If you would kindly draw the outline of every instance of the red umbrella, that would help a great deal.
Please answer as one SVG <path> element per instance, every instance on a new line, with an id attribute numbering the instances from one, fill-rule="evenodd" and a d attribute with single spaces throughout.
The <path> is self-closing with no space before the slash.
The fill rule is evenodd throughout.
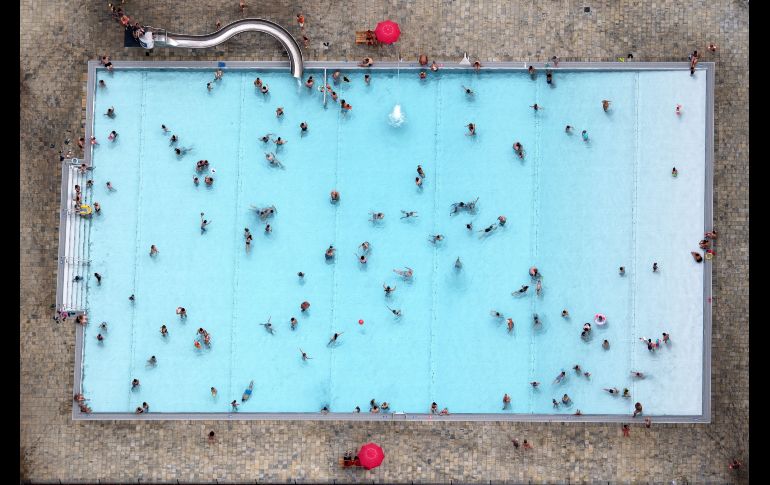
<path id="1" fill-rule="evenodd" d="M 368 470 L 376 467 L 380 465 L 384 458 L 383 450 L 377 445 L 373 443 L 367 443 L 361 447 L 358 456 L 361 466 Z"/>
<path id="2" fill-rule="evenodd" d="M 386 20 L 378 23 L 375 29 L 375 33 L 378 41 L 387 44 L 391 44 L 397 41 L 400 35 L 400 29 L 398 24 L 390 20 Z"/>

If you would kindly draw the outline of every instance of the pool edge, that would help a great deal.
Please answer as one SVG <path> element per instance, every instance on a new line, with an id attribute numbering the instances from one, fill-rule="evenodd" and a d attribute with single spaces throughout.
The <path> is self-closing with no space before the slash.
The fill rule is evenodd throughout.
<path id="1" fill-rule="evenodd" d="M 82 413 L 73 399 L 72 408 L 72 421 L 105 420 L 276 420 L 343 421 L 504 421 L 527 422 L 589 422 L 600 423 L 636 421 L 640 419 L 618 414 L 578 415 L 471 413 L 442 416 L 416 413 L 371 414 L 367 413 L 332 413 L 325 415 L 309 413 L 149 413 L 138 415 L 131 413 Z M 706 263 L 704 267 L 703 335 L 702 410 L 700 415 L 671 415 L 649 416 L 657 423 L 694 423 L 711 424 L 711 396 L 712 272 L 712 264 Z M 715 62 L 701 62 L 697 71 L 706 72 L 706 82 L 704 232 L 713 230 L 714 108 Z M 114 61 L 114 67 L 131 69 L 168 68 L 219 68 L 223 62 L 226 68 L 285 69 L 290 64 L 286 61 Z M 632 71 L 655 70 L 689 70 L 690 62 L 560 62 L 558 67 L 548 66 L 554 70 L 583 70 Z M 307 61 L 304 66 L 307 70 L 329 68 L 366 70 L 405 69 L 425 69 L 416 62 L 380 62 L 370 68 L 360 68 L 355 61 Z M 89 60 L 87 66 L 88 71 L 86 101 L 85 137 L 88 141 L 92 133 L 94 92 L 99 61 Z M 82 392 L 82 374 L 84 329 L 77 325 L 75 343 L 74 394 Z M 488 62 L 482 66 L 482 70 L 526 70 L 529 64 L 543 70 L 548 62 Z M 62 169 L 61 203 L 60 212 L 66 210 L 66 185 L 69 179 L 64 177 L 65 163 Z M 66 226 L 59 225 L 59 261 L 63 256 L 62 240 L 66 238 Z M 57 273 L 57 310 L 63 277 L 60 263 Z M 471 70 L 472 66 L 463 66 L 454 63 L 441 68 L 452 70 Z M 88 143 L 85 152 L 84 162 L 91 167 L 91 147 Z"/>

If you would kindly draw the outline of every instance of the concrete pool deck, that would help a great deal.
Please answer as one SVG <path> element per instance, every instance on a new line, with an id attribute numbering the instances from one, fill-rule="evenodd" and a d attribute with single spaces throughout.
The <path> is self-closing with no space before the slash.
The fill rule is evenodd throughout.
<path id="1" fill-rule="evenodd" d="M 346 2 L 333 12 L 319 7 L 304 10 L 311 47 L 305 50 L 307 60 L 358 59 L 372 53 L 378 59 L 414 58 L 423 49 L 432 57 L 459 60 L 466 49 L 474 60 L 546 59 L 556 53 L 564 60 L 610 61 L 631 51 L 639 61 L 683 61 L 688 51 L 714 41 L 721 47 L 717 54 L 704 53 L 704 61 L 716 61 L 715 112 L 714 220 L 720 235 L 714 267 L 714 310 L 711 424 L 654 425 L 650 430 L 634 425 L 630 439 L 622 438 L 618 424 L 479 423 L 271 421 L 86 422 L 70 420 L 75 330 L 72 324 L 58 325 L 50 319 L 55 294 L 59 176 L 61 169 L 49 144 L 82 137 L 85 61 L 109 50 L 114 59 L 147 60 L 142 50 L 121 49 L 122 32 L 101 5 L 86 8 L 69 1 L 54 12 L 26 0 L 21 4 L 21 132 L 22 162 L 21 199 L 21 442 L 20 473 L 27 480 L 191 481 L 238 480 L 357 481 L 508 481 L 645 480 L 653 469 L 657 480 L 747 482 L 748 464 L 737 478 L 726 467 L 728 459 L 747 456 L 748 440 L 748 113 L 739 107 L 748 101 L 748 11 L 746 2 L 718 2 L 705 10 L 700 4 L 663 3 L 654 8 L 625 1 L 592 7 L 592 13 L 583 13 L 582 5 L 569 0 L 536 7 L 522 1 L 450 6 L 434 2 L 410 3 L 408 17 L 405 2 L 355 8 Z M 134 1 L 126 7 L 143 22 L 189 33 L 207 32 L 217 17 L 225 23 L 238 15 L 237 6 L 228 1 L 186 4 L 184 14 L 174 14 L 175 2 Z M 284 59 L 280 45 L 271 39 L 249 34 L 210 51 L 156 50 L 149 59 L 181 60 Z M 397 45 L 378 49 L 353 45 L 353 33 L 389 16 L 401 23 L 404 34 Z M 368 439 L 379 442 L 386 451 L 386 463 L 371 472 L 338 469 L 337 457 Z M 279 21 L 297 35 L 294 2 L 264 5 L 258 15 Z M 531 440 L 536 448 L 527 452 L 511 449 L 510 437 Z M 217 432 L 218 442 L 210 446 L 204 437 L 211 428 Z M 85 31 L 61 30 L 60 25 L 85 25 Z M 331 42 L 328 50 L 320 48 L 321 41 Z M 422 29 L 422 25 L 440 25 L 438 29 Z"/>

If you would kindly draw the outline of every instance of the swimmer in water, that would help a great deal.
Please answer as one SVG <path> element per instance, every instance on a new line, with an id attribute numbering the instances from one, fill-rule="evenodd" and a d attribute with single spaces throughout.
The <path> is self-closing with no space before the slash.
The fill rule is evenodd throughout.
<path id="1" fill-rule="evenodd" d="M 340 193 L 336 190 L 332 190 L 330 193 L 330 201 L 333 203 L 339 202 L 340 198 Z"/>
<path id="2" fill-rule="evenodd" d="M 276 117 L 278 117 L 280 118 L 282 115 L 283 117 L 284 111 L 282 107 L 278 107 L 276 110 Z"/>
<path id="3" fill-rule="evenodd" d="M 482 230 L 476 231 L 478 232 L 480 232 L 485 233 L 480 236 L 483 237 L 486 235 L 487 235 L 493 231 L 498 227 L 497 223 L 495 223 Z"/>
<path id="4" fill-rule="evenodd" d="M 170 136 L 170 145 L 174 144 L 174 143 L 178 142 L 178 138 L 175 134 L 172 134 L 171 138 Z"/>
<path id="5" fill-rule="evenodd" d="M 545 109 L 541 106 L 539 106 L 536 102 L 535 104 L 530 106 L 531 107 L 536 111 L 543 109 Z"/>
<path id="6" fill-rule="evenodd" d="M 498 311 L 494 310 L 491 310 L 490 313 L 491 316 L 495 318 L 501 319 L 504 318 L 504 315 Z"/>
<path id="7" fill-rule="evenodd" d="M 313 76 L 309 76 L 309 77 L 305 83 L 305 86 L 309 88 L 312 88 L 314 84 Z"/>
<path id="8" fill-rule="evenodd" d="M 263 84 L 261 87 L 261 93 L 264 94 L 268 94 L 269 90 L 269 88 L 267 84 Z"/>
<path id="9" fill-rule="evenodd" d="M 390 294 L 396 290 L 396 286 L 390 287 L 390 286 L 383 283 L 383 286 L 385 293 L 386 296 L 390 296 Z"/>
<path id="10" fill-rule="evenodd" d="M 217 389 L 216 388 L 212 386 L 210 389 L 210 390 L 212 397 L 216 397 L 217 393 Z"/>
<path id="11" fill-rule="evenodd" d="M 418 176 L 418 177 L 415 178 L 415 183 L 418 188 L 422 189 L 422 184 L 423 179 Z"/>
<path id="12" fill-rule="evenodd" d="M 334 245 L 330 245 L 328 249 L 325 252 L 325 258 L 328 260 L 334 258 L 336 249 L 332 246 Z"/>
<path id="13" fill-rule="evenodd" d="M 292 330 L 295 330 L 298 323 L 297 319 L 295 317 L 291 317 L 290 322 L 290 326 Z"/>
<path id="14" fill-rule="evenodd" d="M 466 94 L 466 95 L 473 96 L 474 94 L 474 93 L 470 88 L 466 87 L 463 85 L 462 87 Z"/>
<path id="15" fill-rule="evenodd" d="M 305 361 L 313 358 L 311 356 L 310 358 L 306 352 L 305 352 L 300 348 L 299 350 L 301 354 L 302 360 Z"/>
<path id="16" fill-rule="evenodd" d="M 370 248 L 371 247 L 369 242 L 367 241 L 365 241 L 359 245 L 359 248 L 362 252 L 367 253 L 369 252 Z"/>
<path id="17" fill-rule="evenodd" d="M 371 216 L 369 220 L 374 223 L 375 222 L 381 220 L 383 220 L 385 215 L 381 212 L 370 212 Z"/>
<path id="18" fill-rule="evenodd" d="M 530 65 L 528 68 L 528 72 L 533 80 L 535 79 L 536 73 L 534 66 Z"/>
<path id="19" fill-rule="evenodd" d="M 625 270 L 624 266 L 620 266 L 622 267 L 619 267 L 619 274 L 620 276 L 624 276 L 625 274 Z"/>
<path id="20" fill-rule="evenodd" d="M 115 116 L 115 111 L 114 107 L 110 107 L 105 114 L 105 116 L 107 116 L 111 118 L 114 118 Z"/>
<path id="21" fill-rule="evenodd" d="M 460 257 L 458 257 L 455 262 L 454 265 L 455 269 L 458 270 L 462 269 L 462 263 L 460 259 Z"/>
<path id="22" fill-rule="evenodd" d="M 393 309 L 388 306 L 385 307 L 388 308 L 394 316 L 399 317 L 402 315 L 402 311 L 399 309 Z"/>
<path id="23" fill-rule="evenodd" d="M 270 137 L 274 135 L 276 135 L 272 133 L 269 133 L 260 138 L 260 140 L 264 143 L 266 143 L 270 141 Z"/>
<path id="24" fill-rule="evenodd" d="M 281 168 L 284 168 L 284 165 L 276 158 L 274 153 L 270 152 L 265 154 L 265 159 L 269 162 L 270 166 Z"/>
<path id="25" fill-rule="evenodd" d="M 300 123 L 301 134 L 302 133 L 303 135 L 307 132 L 308 128 L 308 124 L 304 121 Z"/>
<path id="26" fill-rule="evenodd" d="M 274 329 L 271 322 L 271 316 L 267 319 L 269 320 L 265 323 L 261 323 L 260 325 L 264 326 L 266 331 L 271 332 L 269 333 L 274 334 Z"/>
<path id="27" fill-rule="evenodd" d="M 474 123 L 469 123 L 467 126 L 469 133 L 466 134 L 466 136 L 474 136 L 476 133 L 476 128 Z"/>
<path id="28" fill-rule="evenodd" d="M 166 326 L 164 325 L 162 325 L 160 331 L 161 335 L 164 337 L 168 335 L 168 331 Z"/>
<path id="29" fill-rule="evenodd" d="M 605 339 L 602 344 L 602 348 L 605 350 L 608 350 L 610 346 L 609 341 Z"/>
<path id="30" fill-rule="evenodd" d="M 181 156 L 185 155 L 188 152 L 192 150 L 192 147 L 183 147 L 179 148 L 179 147 L 174 149 L 176 155 Z"/>
<path id="31" fill-rule="evenodd" d="M 394 272 L 405 279 L 409 279 L 412 278 L 413 274 L 413 269 L 409 267 L 404 267 L 406 268 L 405 270 L 393 269 L 393 273 Z"/>
<path id="32" fill-rule="evenodd" d="M 583 130 L 581 134 L 582 135 L 582 139 L 587 142 L 589 139 L 588 135 L 586 130 Z"/>
<path id="33" fill-rule="evenodd" d="M 608 100 L 602 100 L 602 106 L 604 111 L 607 112 L 609 108 L 610 105 L 610 101 Z"/>
<path id="34" fill-rule="evenodd" d="M 444 238 L 444 236 L 440 234 L 435 234 L 437 235 L 429 235 L 428 239 L 431 243 L 435 244 L 443 240 Z"/>
<path id="35" fill-rule="evenodd" d="M 369 74 L 365 74 L 364 79 L 364 80 L 367 85 L 369 84 L 371 79 Z"/>
<path id="36" fill-rule="evenodd" d="M 617 395 L 619 394 L 619 390 L 616 388 L 604 388 L 603 390 L 607 391 L 609 394 L 613 395 Z"/>
<path id="37" fill-rule="evenodd" d="M 514 322 L 512 318 L 511 318 L 506 319 L 508 331 L 509 333 L 513 331 L 514 326 Z"/>
<path id="38" fill-rule="evenodd" d="M 402 214 L 403 214 L 401 218 L 401 219 L 413 217 L 418 217 L 417 211 L 407 211 L 401 210 Z"/>
<path id="39" fill-rule="evenodd" d="M 334 333 L 330 340 L 327 344 L 327 346 L 332 345 L 330 344 L 336 343 L 337 339 L 345 332 L 341 332 L 337 333 Z"/>
<path id="40" fill-rule="evenodd" d="M 309 302 L 307 301 L 303 301 L 300 306 L 301 312 L 306 312 L 310 307 L 311 306 Z"/>
<path id="41" fill-rule="evenodd" d="M 281 146 L 279 145 L 284 145 L 288 141 L 283 139 L 280 136 L 273 140 L 276 145 Z"/>
<path id="42" fill-rule="evenodd" d="M 523 294 L 525 294 L 527 291 L 529 287 L 528 285 L 522 285 L 520 289 L 514 292 L 512 292 L 512 295 Z"/>
<path id="43" fill-rule="evenodd" d="M 565 318 L 569 318 L 569 312 L 565 309 L 561 312 L 561 316 Z"/>
<path id="44" fill-rule="evenodd" d="M 566 376 L 566 372 L 562 370 L 560 374 L 555 378 L 554 383 L 561 383 L 561 382 Z"/>
<path id="45" fill-rule="evenodd" d="M 536 388 L 541 384 L 537 381 L 533 381 L 529 384 L 534 388 Z"/>
<path id="46" fill-rule="evenodd" d="M 200 213 L 201 221 L 200 227 L 201 229 L 201 233 L 202 233 L 206 231 L 206 227 L 213 221 L 211 221 L 204 219 L 204 213 L 202 212 Z"/>
<path id="47" fill-rule="evenodd" d="M 471 223 L 467 223 L 466 225 L 466 229 L 469 231 L 473 231 L 473 227 L 472 222 Z"/>
<path id="48" fill-rule="evenodd" d="M 566 125 L 565 130 L 566 133 L 571 134 L 572 132 L 573 127 L 569 125 Z"/>
<path id="49" fill-rule="evenodd" d="M 554 408 L 559 408 L 559 404 L 554 397 L 553 399 L 552 397 L 552 403 Z"/>
<path id="50" fill-rule="evenodd" d="M 533 314 L 533 325 L 538 326 L 536 325 L 540 325 L 541 322 L 540 322 L 538 314 L 534 313 L 536 314 Z"/>
<path id="51" fill-rule="evenodd" d="M 364 255 L 355 255 L 358 259 L 360 264 L 366 264 L 367 262 L 367 257 Z"/>
<path id="52" fill-rule="evenodd" d="M 631 375 L 634 377 L 642 379 L 645 377 L 643 373 L 638 371 L 631 371 Z"/>
<path id="53" fill-rule="evenodd" d="M 422 165 L 418 165 L 416 170 L 420 178 L 425 178 L 425 173 L 421 166 Z"/>
<path id="54" fill-rule="evenodd" d="M 541 295 L 542 289 L 542 283 L 540 279 L 539 278 L 536 284 L 536 295 L 539 296 Z"/>

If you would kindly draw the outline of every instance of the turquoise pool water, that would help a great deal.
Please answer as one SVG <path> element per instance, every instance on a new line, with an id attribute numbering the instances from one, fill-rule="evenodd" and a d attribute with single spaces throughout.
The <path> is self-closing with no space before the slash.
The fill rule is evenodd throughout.
<path id="1" fill-rule="evenodd" d="M 228 70 L 209 92 L 212 70 L 97 70 L 108 86 L 95 89 L 93 199 L 101 204 L 101 214 L 91 219 L 88 312 L 82 370 L 83 390 L 95 412 L 131 412 L 145 401 L 153 412 L 228 412 L 234 398 L 243 412 L 351 412 L 357 405 L 366 414 L 371 399 L 389 402 L 391 412 L 428 413 L 432 402 L 452 413 L 537 413 L 630 414 L 636 401 L 643 403 L 646 415 L 696 415 L 702 413 L 703 265 L 692 260 L 704 228 L 706 75 L 677 71 L 603 72 L 555 71 L 553 85 L 522 72 L 433 72 L 422 82 L 415 71 L 371 71 L 372 81 L 366 86 L 362 71 L 342 72 L 351 80 L 332 87 L 353 109 L 344 114 L 331 98 L 323 106 L 322 71 L 311 71 L 317 86 L 309 90 L 282 71 Z M 639 337 L 661 338 L 662 332 L 671 333 L 671 343 L 651 354 Z M 269 234 L 251 206 L 276 206 Z M 450 215 L 451 203 L 477 199 L 477 211 Z M 390 125 L 387 116 L 398 103 L 407 119 L 399 128 Z M 201 326 L 211 335 L 211 346 L 194 347 Z M 281 147 L 258 140 L 268 132 L 289 141 Z M 540 296 L 528 271 L 534 264 L 542 275 Z M 602 388 L 629 388 L 632 398 L 615 397 Z M 358 261 L 362 241 L 372 244 L 366 265 Z M 274 152 L 285 168 L 270 167 L 264 153 Z M 270 86 L 264 96 L 252 84 L 257 75 Z M 405 266 L 414 270 L 411 282 L 392 272 Z M 485 237 L 483 231 L 502 215 L 508 220 Z M 243 244 L 246 226 L 254 235 L 249 253 Z M 253 379 L 253 397 L 241 404 L 241 395 Z M 415 185 L 418 163 L 426 174 L 421 189 Z M 196 174 L 196 161 L 209 160 L 210 170 Z M 338 250 L 333 262 L 323 256 L 330 243 Z M 588 340 L 579 335 L 585 322 L 593 324 Z M 511 148 L 518 140 L 525 148 L 523 160 Z M 385 213 L 383 221 L 371 223 L 369 211 Z M 339 204 L 329 203 L 332 188 L 341 193 Z M 607 325 L 593 323 L 596 313 L 607 315 Z M 212 222 L 202 234 L 199 213 Z M 335 345 L 326 346 L 334 332 L 343 332 Z M 469 122 L 476 123 L 477 135 L 466 136 Z M 401 211 L 417 211 L 418 217 L 401 219 Z M 552 406 L 567 393 L 572 404 Z M 437 245 L 428 240 L 433 233 L 445 236 Z M 180 305 L 188 311 L 184 320 L 174 313 Z M 193 148 L 179 157 L 172 146 Z M 512 296 L 523 284 L 530 287 L 525 295 Z M 631 370 L 645 372 L 645 379 L 632 379 Z M 259 325 L 271 318 L 274 334 Z M 503 394 L 511 395 L 510 407 L 503 409 Z M 216 179 L 210 188 L 202 180 L 207 174 Z M 567 376 L 560 384 L 553 381 L 563 369 Z M 602 109 L 603 98 L 612 101 L 608 112 Z M 115 118 L 102 115 L 114 105 Z M 397 286 L 387 297 L 383 285 Z M 590 377 L 574 372 L 577 363 Z M 399 319 L 387 307 L 403 311 Z M 310 125 L 302 136 L 300 122 Z M 149 256 L 153 243 L 160 253 Z"/>

